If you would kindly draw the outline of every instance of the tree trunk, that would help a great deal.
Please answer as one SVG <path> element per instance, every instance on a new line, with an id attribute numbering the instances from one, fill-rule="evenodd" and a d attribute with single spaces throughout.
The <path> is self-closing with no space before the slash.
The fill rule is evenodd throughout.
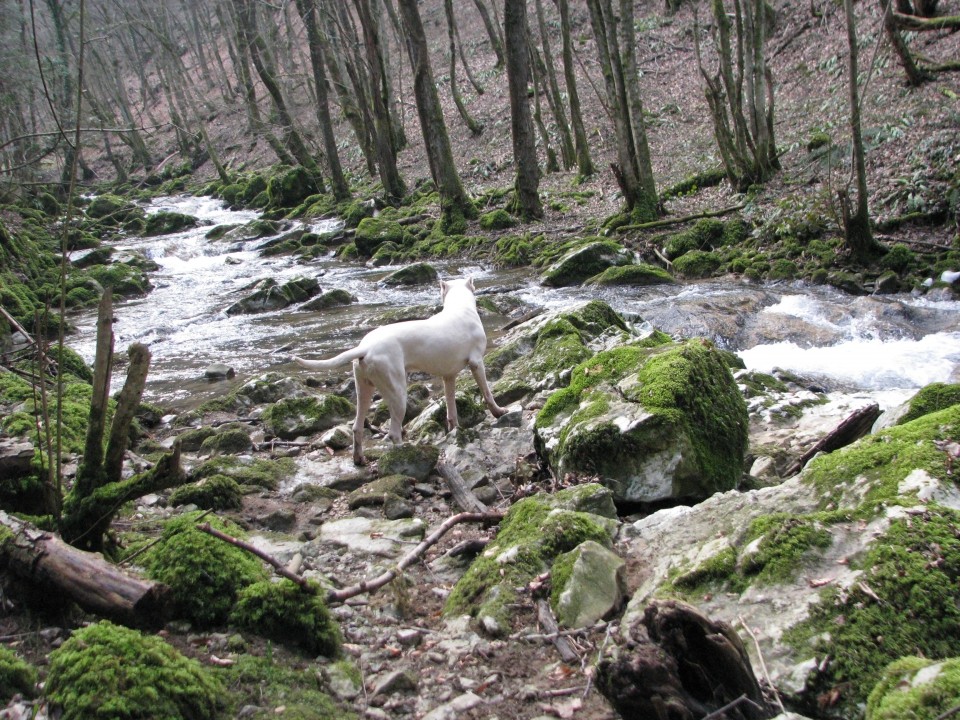
<path id="1" fill-rule="evenodd" d="M 515 193 L 511 206 L 512 211 L 524 218 L 539 218 L 543 216 L 543 210 L 538 191 L 540 176 L 535 144 L 535 132 L 527 93 L 530 80 L 528 37 L 525 0 L 504 0 L 504 24 L 507 70 L 510 101 L 514 161 L 516 166 Z"/>
<path id="2" fill-rule="evenodd" d="M 853 7 L 853 0 L 844 0 L 849 52 L 848 77 L 850 123 L 857 196 L 855 207 L 851 202 L 848 191 L 842 190 L 839 194 L 846 246 L 855 258 L 868 258 L 876 255 L 880 248 L 873 236 L 869 216 L 865 158 L 861 127 L 860 102 L 858 83 L 858 50 L 856 24 Z"/>
<path id="3" fill-rule="evenodd" d="M 0 544 L 0 564 L 14 574 L 58 596 L 67 597 L 88 612 L 134 627 L 159 628 L 171 616 L 172 600 L 167 586 L 125 573 L 98 554 L 84 552 L 66 544 L 55 535 L 42 531 L 0 510 L 0 525 L 10 533 Z"/>
<path id="4" fill-rule="evenodd" d="M 377 159 L 378 172 L 382 183 L 386 201 L 390 203 L 398 203 L 406 193 L 406 189 L 398 170 L 393 131 L 390 120 L 386 96 L 385 71 L 380 46 L 380 35 L 370 8 L 370 0 L 353 0 L 361 23 L 370 79 L 370 88 L 374 130 L 374 141 Z"/>
<path id="5" fill-rule="evenodd" d="M 557 125 L 557 130 L 560 138 L 561 156 L 564 168 L 568 170 L 575 165 L 576 159 L 573 140 L 564 108 L 555 70 L 556 65 L 552 52 L 549 35 L 544 13 L 542 0 L 536 0 L 536 10 L 538 25 L 543 53 L 544 72 L 548 90 L 549 103 Z"/>
<path id="6" fill-rule="evenodd" d="M 103 459 L 103 441 L 105 431 L 114 347 L 112 293 L 112 289 L 108 287 L 104 291 L 98 307 L 97 336 L 95 353 L 93 386 L 83 459 L 78 468 L 74 490 L 77 494 L 88 495 L 101 482 Z"/>
<path id="7" fill-rule="evenodd" d="M 475 121 L 466 108 L 459 90 L 456 78 L 456 24 L 452 6 L 452 0 L 444 0 L 444 8 L 448 30 L 448 41 L 450 58 L 449 69 L 451 93 L 459 114 L 473 136 L 479 136 L 483 130 L 483 126 Z"/>
<path id="8" fill-rule="evenodd" d="M 334 197 L 338 202 L 350 198 L 350 189 L 342 169 L 330 114 L 326 71 L 324 65 L 322 40 L 317 22 L 315 0 L 296 0 L 297 9 L 306 29 L 311 64 L 317 98 L 316 113 L 325 151 Z"/>
<path id="9" fill-rule="evenodd" d="M 584 126 L 576 81 L 576 77 L 570 28 L 568 0 L 557 0 L 561 21 L 561 31 L 563 50 L 564 73 L 571 114 L 571 123 L 573 128 L 576 151 L 578 172 L 581 178 L 586 178 L 593 174 L 595 170 L 590 156 L 589 145 Z"/>
<path id="10" fill-rule="evenodd" d="M 532 95 L 534 100 L 533 111 L 533 119 L 540 136 L 542 146 L 546 156 L 545 171 L 549 173 L 558 172 L 561 168 L 555 151 L 552 146 L 549 133 L 543 119 L 541 99 L 543 79 L 545 72 L 544 63 L 532 41 L 532 39 L 528 38 L 531 75 L 533 87 Z"/>
<path id="11" fill-rule="evenodd" d="M 884 22 L 884 29 L 905 71 L 908 85 L 912 87 L 917 87 L 933 77 L 918 67 L 903 37 L 900 33 L 900 29 L 892 11 L 890 0 L 881 0 Z"/>
<path id="12" fill-rule="evenodd" d="M 497 58 L 495 68 L 502 68 L 505 64 L 504 43 L 497 23 L 492 20 L 488 9 L 482 0 L 474 0 L 474 3 L 480 15 L 485 28 L 493 50 Z"/>

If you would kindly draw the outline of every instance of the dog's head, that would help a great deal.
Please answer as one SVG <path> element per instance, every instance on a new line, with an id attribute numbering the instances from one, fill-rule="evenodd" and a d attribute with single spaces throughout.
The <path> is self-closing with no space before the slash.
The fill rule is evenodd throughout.
<path id="1" fill-rule="evenodd" d="M 449 281 L 440 280 L 441 300 L 445 300 L 449 291 L 455 288 L 462 287 L 467 289 L 473 295 L 475 291 L 475 287 L 472 278 L 468 276 L 468 278 L 449 280 Z"/>

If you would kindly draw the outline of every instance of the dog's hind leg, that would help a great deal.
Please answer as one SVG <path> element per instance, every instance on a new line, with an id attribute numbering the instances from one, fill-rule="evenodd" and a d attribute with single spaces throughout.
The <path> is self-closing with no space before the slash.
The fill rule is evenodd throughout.
<path id="1" fill-rule="evenodd" d="M 362 448 L 363 435 L 365 418 L 371 404 L 375 389 L 374 385 L 366 376 L 359 364 L 355 362 L 354 373 L 357 397 L 356 416 L 353 425 L 353 454 L 354 464 L 359 466 L 366 464 Z"/>
<path id="2" fill-rule="evenodd" d="M 475 380 L 491 413 L 495 417 L 499 417 L 507 413 L 507 409 L 499 406 L 494 398 L 487 381 L 484 365 L 482 359 L 474 361 L 470 361 L 468 365 Z"/>
<path id="3" fill-rule="evenodd" d="M 446 407 L 447 431 L 451 431 L 458 426 L 458 416 L 456 406 L 455 389 L 456 376 L 450 376 L 448 377 L 443 377 L 444 388 Z"/>

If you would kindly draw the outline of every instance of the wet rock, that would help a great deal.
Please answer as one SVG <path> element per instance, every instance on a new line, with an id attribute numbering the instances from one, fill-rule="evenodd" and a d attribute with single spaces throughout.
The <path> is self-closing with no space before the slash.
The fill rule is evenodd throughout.
<path id="1" fill-rule="evenodd" d="M 292 304 L 305 301 L 321 292 L 317 279 L 300 277 L 289 281 L 281 285 L 271 278 L 261 281 L 257 290 L 250 295 L 230 305 L 226 310 L 227 315 L 252 314 L 267 312 L 285 308 Z"/>
<path id="2" fill-rule="evenodd" d="M 357 302 L 358 298 L 345 290 L 339 289 L 335 289 L 321 294 L 300 306 L 298 310 L 309 311 L 319 311 L 351 304 Z"/>
<path id="3" fill-rule="evenodd" d="M 86 209 L 86 216 L 98 220 L 105 224 L 118 225 L 138 219 L 142 219 L 146 216 L 144 210 L 135 204 L 115 195 L 107 194 L 95 197 Z"/>
<path id="4" fill-rule="evenodd" d="M 221 363 L 212 363 L 205 368 L 204 375 L 208 380 L 219 380 L 233 378 L 236 374 L 235 369 L 228 365 Z"/>
<path id="5" fill-rule="evenodd" d="M 321 431 L 327 430 L 342 423 L 355 413 L 353 404 L 341 397 L 334 395 L 325 395 L 321 397 L 313 396 L 282 399 L 266 408 L 262 417 L 265 429 L 270 433 L 282 439 L 290 440 L 303 436 L 309 436 Z"/>
<path id="6" fill-rule="evenodd" d="M 404 233 L 403 227 L 396 221 L 383 218 L 368 217 L 361 220 L 357 226 L 354 241 L 358 251 L 362 256 L 369 257 L 373 255 L 376 249 L 385 243 L 390 242 L 400 245 L 403 243 Z"/>
<path id="7" fill-rule="evenodd" d="M 299 379 L 275 372 L 268 372 L 249 381 L 236 390 L 233 395 L 237 404 L 243 407 L 274 403 L 286 398 L 296 398 L 308 396 L 310 392 Z"/>
<path id="8" fill-rule="evenodd" d="M 411 490 L 413 479 L 404 475 L 395 474 L 382 477 L 375 480 L 350 493 L 347 498 L 348 508 L 355 509 L 365 506 L 378 505 L 383 505 L 388 496 L 399 498 L 409 497 Z"/>
<path id="9" fill-rule="evenodd" d="M 0 437 L 0 477 L 7 479 L 15 479 L 32 474 L 32 462 L 34 455 L 34 448 L 31 442 L 27 440 L 8 437 Z"/>
<path id="10" fill-rule="evenodd" d="M 607 548 L 593 541 L 586 541 L 568 553 L 559 556 L 552 565 L 553 607 L 559 623 L 568 628 L 588 627 L 619 609 L 625 599 L 627 592 L 624 560 Z"/>
<path id="11" fill-rule="evenodd" d="M 440 451 L 435 446 L 423 444 L 417 445 L 406 443 L 387 450 L 378 460 L 379 472 L 383 475 L 403 475 L 412 477 L 416 481 L 423 481 L 435 470 Z"/>
<path id="12" fill-rule="evenodd" d="M 383 279 L 382 283 L 389 286 L 406 286 L 421 285 L 437 281 L 439 276 L 436 270 L 433 266 L 426 263 L 416 263 L 395 271 Z"/>
<path id="13" fill-rule="evenodd" d="M 351 425 L 339 425 L 320 435 L 320 442 L 324 445 L 334 450 L 343 450 L 352 446 L 353 438 Z"/>
<path id="14" fill-rule="evenodd" d="M 670 273 L 658 267 L 642 263 L 640 264 L 618 265 L 607 269 L 585 281 L 586 285 L 615 286 L 644 286 L 675 283 L 676 281 Z"/>
<path id="15" fill-rule="evenodd" d="M 288 532 L 296 525 L 296 515 L 292 510 L 284 508 L 279 508 L 265 515 L 259 517 L 255 520 L 257 524 L 267 530 L 278 532 Z"/>
<path id="16" fill-rule="evenodd" d="M 671 499 L 702 499 L 718 491 L 736 487 L 742 476 L 748 429 L 747 409 L 721 353 L 699 339 L 680 344 L 663 345 L 652 348 L 626 346 L 594 356 L 575 368 L 570 386 L 554 392 L 536 418 L 536 451 L 560 478 L 569 473 L 600 475 L 619 501 L 648 503 Z"/>
<path id="17" fill-rule="evenodd" d="M 547 269 L 541 279 L 541 284 L 552 287 L 559 287 L 579 284 L 591 277 L 599 274 L 610 267 L 632 263 L 632 253 L 615 241 L 595 239 L 571 250 Z"/>
<path id="18" fill-rule="evenodd" d="M 170 234 L 179 232 L 195 227 L 199 224 L 199 219 L 194 216 L 177 212 L 161 211 L 162 212 L 152 213 L 146 216 L 146 226 L 145 235 L 152 236 Z"/>
<path id="19" fill-rule="evenodd" d="M 387 558 L 396 558 L 408 551 L 410 539 L 421 540 L 427 527 L 421 519 L 386 520 L 354 517 L 331 521 L 321 526 L 318 538 L 307 545 L 314 547 L 314 552 L 323 546 L 346 547 L 350 552 Z"/>
<path id="20" fill-rule="evenodd" d="M 384 497 L 383 506 L 383 516 L 389 520 L 394 520 L 414 517 L 415 511 L 414 505 L 401 497 L 393 495 L 388 495 Z"/>

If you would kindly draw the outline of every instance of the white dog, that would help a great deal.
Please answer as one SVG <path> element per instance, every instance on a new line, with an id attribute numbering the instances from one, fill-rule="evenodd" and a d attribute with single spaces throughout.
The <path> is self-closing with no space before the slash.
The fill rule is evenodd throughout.
<path id="1" fill-rule="evenodd" d="M 486 344 L 486 336 L 477 311 L 472 279 L 440 282 L 443 311 L 427 319 L 401 322 L 380 327 L 367 334 L 356 347 L 327 360 L 314 361 L 293 357 L 301 366 L 313 370 L 330 369 L 353 361 L 357 397 L 356 416 L 353 426 L 353 449 L 355 465 L 365 464 L 362 448 L 364 420 L 376 387 L 388 404 L 391 421 L 389 436 L 394 443 L 400 443 L 407 398 L 407 374 L 412 371 L 422 371 L 441 377 L 444 384 L 448 430 L 454 429 L 458 423 L 455 395 L 455 378 L 462 369 L 469 367 L 489 409 L 496 418 L 508 411 L 497 405 L 487 382 L 483 360 Z"/>

